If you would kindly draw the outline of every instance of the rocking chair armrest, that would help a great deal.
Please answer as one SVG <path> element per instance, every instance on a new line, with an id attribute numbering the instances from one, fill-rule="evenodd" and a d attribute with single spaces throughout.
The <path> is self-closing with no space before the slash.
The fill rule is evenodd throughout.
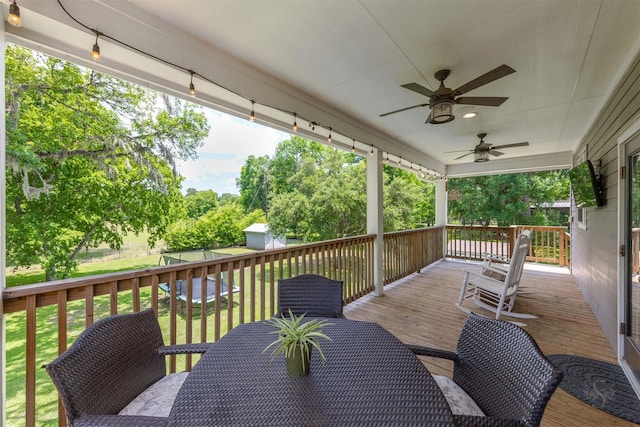
<path id="1" fill-rule="evenodd" d="M 453 416 L 457 426 L 464 427 L 526 427 L 528 424 L 516 419 L 509 419 L 487 416 L 456 415 Z"/>
<path id="2" fill-rule="evenodd" d="M 506 264 L 510 263 L 510 257 L 488 254 L 484 254 L 483 261 L 486 262 L 491 262 L 506 263 Z"/>
<path id="3" fill-rule="evenodd" d="M 410 345 L 406 345 L 415 355 L 433 357 L 451 360 L 455 362 L 459 359 L 455 352 L 427 347 L 416 345 Z"/>
<path id="4" fill-rule="evenodd" d="M 482 275 L 486 275 L 487 272 L 497 274 L 503 276 L 503 280 L 506 276 L 508 272 L 508 270 L 507 269 L 498 267 L 491 265 L 487 265 L 482 267 Z M 492 277 L 494 276 L 489 276 Z"/>
<path id="5" fill-rule="evenodd" d="M 182 344 L 166 346 L 160 347 L 158 350 L 159 354 L 164 355 L 192 354 L 197 353 L 205 353 L 214 344 L 210 343 L 193 343 L 189 344 Z"/>

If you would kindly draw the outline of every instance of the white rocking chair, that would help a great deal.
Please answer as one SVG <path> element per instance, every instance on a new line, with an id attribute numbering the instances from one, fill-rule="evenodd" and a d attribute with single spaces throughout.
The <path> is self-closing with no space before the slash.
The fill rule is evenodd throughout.
<path id="1" fill-rule="evenodd" d="M 483 274 L 477 274 L 466 270 L 458 302 L 456 306 L 466 313 L 471 313 L 470 309 L 463 307 L 463 302 L 467 300 L 496 314 L 495 318 L 499 319 L 501 315 L 517 318 L 536 318 L 536 316 L 512 311 L 516 298 L 523 270 L 525 260 L 528 253 L 531 240 L 528 233 L 522 233 L 519 237 L 514 248 L 507 270 L 492 268 L 490 264 L 483 266 Z M 505 274 L 504 281 L 488 276 L 488 272 L 500 273 Z M 523 327 L 522 323 L 512 322 Z"/>
<path id="2" fill-rule="evenodd" d="M 484 255 L 482 267 L 482 274 L 499 280 L 504 282 L 508 271 L 511 258 L 487 253 Z M 521 243 L 521 239 L 525 237 L 531 239 L 531 230 L 524 229 L 518 236 L 514 248 L 515 248 Z M 522 293 L 522 288 L 519 286 L 519 292 Z"/>

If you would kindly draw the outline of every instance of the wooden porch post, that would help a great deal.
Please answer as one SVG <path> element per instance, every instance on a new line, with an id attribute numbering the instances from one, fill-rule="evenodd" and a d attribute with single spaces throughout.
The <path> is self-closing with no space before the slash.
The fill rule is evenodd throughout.
<path id="1" fill-rule="evenodd" d="M 0 292 L 3 292 L 6 286 L 6 222 L 4 213 L 6 212 L 6 175 L 5 177 L 6 131 L 0 132 L 0 239 Z M 0 425 L 6 425 L 6 330 L 3 300 L 0 295 L 0 362 L 0 415 Z M 0 32 L 2 51 L 0 54 L 0 64 L 1 75 L 5 76 L 5 22 L 3 18 L 1 21 Z M 5 98 L 5 79 L 2 77 L 0 85 L 0 105 L 6 105 Z M 0 122 L 5 124 L 5 108 L 1 108 Z"/>
<path id="2" fill-rule="evenodd" d="M 442 240 L 443 244 L 442 252 L 445 258 L 447 255 L 447 240 L 446 235 L 447 231 L 446 227 L 448 219 L 448 207 L 447 186 L 447 182 L 444 180 L 438 180 L 435 184 L 435 226 L 443 226 L 443 231 L 444 235 Z"/>
<path id="3" fill-rule="evenodd" d="M 374 242 L 373 267 L 373 282 L 375 289 L 374 294 L 380 297 L 383 293 L 384 282 L 383 259 L 384 245 L 383 234 L 384 230 L 383 225 L 383 182 L 382 177 L 383 165 L 382 152 L 375 148 L 373 156 L 368 156 L 366 162 L 367 208 L 367 234 L 376 234 L 376 238 Z"/>

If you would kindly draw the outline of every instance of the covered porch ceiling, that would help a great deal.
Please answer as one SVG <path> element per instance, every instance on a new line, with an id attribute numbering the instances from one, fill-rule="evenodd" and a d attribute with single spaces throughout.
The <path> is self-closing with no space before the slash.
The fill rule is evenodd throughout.
<path id="1" fill-rule="evenodd" d="M 302 136 L 325 141 L 331 131 L 333 145 L 367 154 L 373 145 L 396 165 L 401 157 L 404 167 L 425 168 L 448 177 L 569 167 L 580 142 L 640 45 L 640 0 L 358 0 L 323 1 L 265 0 L 18 0 L 23 26 L 19 29 L 4 23 L 8 41 L 18 43 L 191 100 L 187 92 L 192 74 L 197 93 L 196 102 L 246 119 L 254 106 L 256 121 L 290 132 L 294 119 Z M 383 113 L 429 102 L 428 98 L 400 85 L 415 82 L 432 91 L 439 89 L 434 73 L 442 68 L 452 70 L 444 85 L 453 89 L 503 64 L 513 67 L 514 73 L 474 89 L 464 96 L 496 96 L 509 98 L 499 107 L 454 105 L 455 120 L 442 124 L 425 124 L 430 107 L 419 107 L 382 117 Z M 486 133 L 485 142 L 497 146 L 528 141 L 529 145 L 499 150 L 505 154 L 477 164 L 472 154 L 459 158 L 478 143 L 478 133 Z M 102 61 L 90 61 L 91 48 L 95 41 L 98 30 Z M 462 113 L 473 109 L 478 116 L 463 120 Z M 2 0 L 4 18 L 8 15 L 8 0 Z"/>

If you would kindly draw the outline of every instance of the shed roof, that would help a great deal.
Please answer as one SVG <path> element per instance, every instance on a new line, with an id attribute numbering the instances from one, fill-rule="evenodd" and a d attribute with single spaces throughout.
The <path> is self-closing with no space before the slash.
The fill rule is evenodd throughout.
<path id="1" fill-rule="evenodd" d="M 254 223 L 248 227 L 243 230 L 243 232 L 268 233 L 269 229 L 268 224 L 264 223 Z"/>

